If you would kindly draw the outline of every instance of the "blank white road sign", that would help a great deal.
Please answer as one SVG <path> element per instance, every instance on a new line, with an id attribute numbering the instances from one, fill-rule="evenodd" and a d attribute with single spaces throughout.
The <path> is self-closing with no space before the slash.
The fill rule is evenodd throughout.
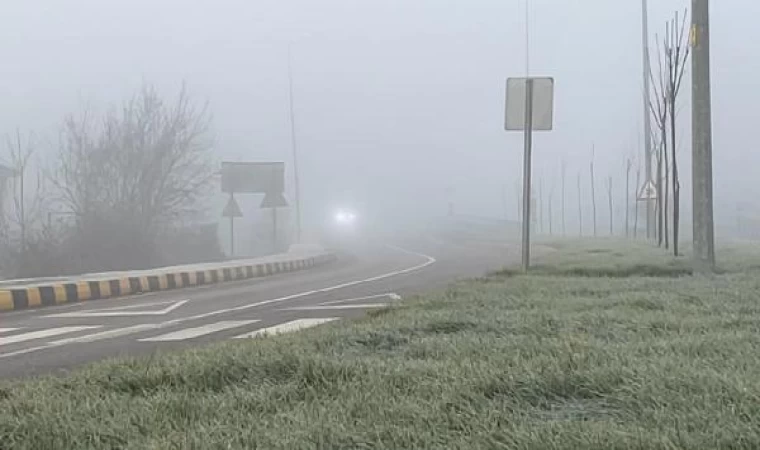
<path id="1" fill-rule="evenodd" d="M 533 84 L 533 130 L 540 131 L 551 131 L 553 126 L 553 109 L 554 79 L 549 77 L 533 77 Z M 523 131 L 525 124 L 525 109 L 526 103 L 525 94 L 527 78 L 508 78 L 507 83 L 506 100 L 505 131 Z"/>

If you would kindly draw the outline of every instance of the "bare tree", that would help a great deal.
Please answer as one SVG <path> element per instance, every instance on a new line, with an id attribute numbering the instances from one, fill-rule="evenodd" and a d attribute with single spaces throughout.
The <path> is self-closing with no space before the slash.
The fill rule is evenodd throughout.
<path id="1" fill-rule="evenodd" d="M 670 130 L 673 200 L 673 248 L 675 257 L 679 255 L 680 200 L 680 184 L 676 151 L 677 147 L 676 132 L 676 105 L 690 52 L 690 47 L 686 42 L 686 35 L 688 11 L 684 11 L 683 20 L 679 20 L 679 13 L 675 12 L 675 17 L 666 26 L 666 37 L 664 41 L 665 61 L 667 76 L 665 96 L 668 104 L 667 109 L 670 121 Z"/>
<path id="2" fill-rule="evenodd" d="M 501 192 L 502 196 L 502 205 L 503 211 L 505 215 L 504 218 L 505 220 L 509 220 L 509 216 L 508 209 L 509 209 L 508 204 L 507 185 L 503 183 Z"/>
<path id="3" fill-rule="evenodd" d="M 563 236 L 567 235 L 566 234 L 566 207 L 565 203 L 566 195 L 565 191 L 566 185 L 566 162 L 563 158 L 561 165 L 561 210 L 562 232 Z"/>
<path id="4" fill-rule="evenodd" d="M 650 112 L 659 131 L 659 136 L 653 136 L 653 142 L 658 142 L 656 153 L 657 173 L 656 185 L 657 230 L 657 236 L 658 246 L 662 246 L 665 239 L 666 249 L 668 245 L 667 215 L 664 213 L 667 208 L 667 200 L 669 196 L 667 189 L 667 182 L 663 183 L 663 158 L 667 158 L 667 148 L 668 144 L 667 135 L 668 111 L 668 103 L 666 95 L 666 75 L 664 71 L 662 52 L 658 46 L 658 78 L 656 81 L 651 70 L 652 64 L 650 64 L 650 72 L 649 76 L 652 81 L 653 90 L 652 94 L 654 98 L 649 100 Z M 665 185 L 665 191 L 663 191 L 663 184 Z"/>
<path id="5" fill-rule="evenodd" d="M 629 218 L 630 208 L 630 174 L 632 166 L 632 162 L 630 158 L 626 159 L 626 178 L 625 201 L 625 232 L 626 238 L 630 237 L 630 222 Z"/>
<path id="6" fill-rule="evenodd" d="M 639 162 L 636 169 L 636 183 L 634 187 L 633 194 L 634 202 L 635 206 L 634 215 L 634 221 L 633 234 L 635 240 L 638 236 L 638 228 L 639 210 L 638 191 L 638 187 L 641 181 L 641 166 Z"/>
<path id="7" fill-rule="evenodd" d="M 610 235 L 613 236 L 614 234 L 614 223 L 613 200 L 613 182 L 612 177 L 608 177 L 606 181 L 608 194 L 609 214 L 609 225 Z"/>
<path id="8" fill-rule="evenodd" d="M 184 86 L 172 103 L 166 103 L 154 88 L 147 85 L 120 109 L 108 112 L 101 121 L 95 121 L 87 112 L 78 118 L 70 117 L 65 121 L 57 170 L 53 178 L 62 203 L 76 216 L 79 235 L 100 266 L 109 265 L 102 260 L 117 251 L 122 252 L 123 263 L 110 258 L 111 268 L 132 264 L 146 264 L 145 257 L 153 253 L 159 237 L 181 221 L 199 212 L 200 203 L 210 192 L 210 185 L 215 175 L 215 164 L 211 161 L 210 114 L 206 105 L 198 106 L 192 102 Z"/>
<path id="9" fill-rule="evenodd" d="M 543 234 L 544 232 L 544 206 L 543 183 L 543 176 L 539 177 L 538 198 L 538 216 L 540 232 Z"/>
<path id="10" fill-rule="evenodd" d="M 553 234 L 553 222 L 552 205 L 554 190 L 554 186 L 552 186 L 549 191 L 548 200 L 548 217 L 549 235 L 552 236 Z"/>
<path id="11" fill-rule="evenodd" d="M 518 221 L 522 221 L 523 215 L 522 196 L 523 198 L 522 194 L 521 189 L 522 191 L 521 185 L 519 181 L 518 180 L 515 184 L 515 188 L 517 203 L 517 213 Z"/>
<path id="12" fill-rule="evenodd" d="M 594 163 L 594 156 L 595 150 L 592 145 L 592 155 L 590 165 L 590 172 L 591 194 L 592 205 L 593 223 L 593 234 L 595 238 L 597 235 L 597 211 L 596 207 L 595 186 Z"/>
<path id="13" fill-rule="evenodd" d="M 669 241 L 668 218 L 667 211 L 669 195 L 668 184 L 665 179 L 668 170 L 663 170 L 663 166 L 667 164 L 667 153 L 665 149 L 665 143 L 660 142 L 656 155 L 657 161 L 657 177 L 656 188 L 657 196 L 655 206 L 658 215 L 657 222 L 658 226 L 657 231 L 658 246 L 662 247 L 669 248 Z"/>
<path id="14" fill-rule="evenodd" d="M 29 234 L 33 225 L 39 221 L 43 202 L 42 187 L 42 176 L 39 170 L 35 174 L 33 190 L 30 192 L 27 188 L 29 184 L 29 172 L 31 160 L 34 153 L 34 136 L 30 134 L 26 139 L 22 138 L 21 132 L 17 129 L 15 135 L 6 137 L 6 141 L 10 165 L 15 174 L 15 179 L 12 185 L 12 209 L 8 212 L 10 223 L 19 229 L 19 250 L 23 254 L 27 247 L 29 240 Z"/>
<path id="15" fill-rule="evenodd" d="M 670 196 L 670 171 L 669 156 L 666 148 L 663 146 L 661 157 L 663 162 L 664 170 L 664 178 L 659 179 L 664 187 L 664 195 L 662 208 L 663 210 L 664 236 L 664 242 L 666 250 L 670 248 L 670 230 L 669 226 Z"/>
<path id="16" fill-rule="evenodd" d="M 583 216 L 582 199 L 581 178 L 581 174 L 582 173 L 578 172 L 577 177 L 577 186 L 578 196 L 577 194 L 578 202 L 578 209 L 579 231 L 579 236 L 583 237 Z"/>

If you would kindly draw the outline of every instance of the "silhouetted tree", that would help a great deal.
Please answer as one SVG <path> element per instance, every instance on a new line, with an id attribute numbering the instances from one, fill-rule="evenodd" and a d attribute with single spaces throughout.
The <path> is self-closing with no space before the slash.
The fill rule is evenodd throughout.
<path id="1" fill-rule="evenodd" d="M 200 211 L 201 202 L 209 193 L 216 171 L 211 156 L 212 140 L 210 134 L 211 116 L 206 105 L 197 106 L 190 98 L 184 86 L 173 101 L 168 102 L 161 98 L 155 88 L 146 85 L 118 110 L 111 110 L 99 121 L 87 113 L 79 117 L 70 117 L 65 121 L 60 148 L 57 169 L 52 178 L 64 206 L 75 215 L 77 233 L 82 254 L 94 264 L 105 270 L 150 265 L 161 236 L 169 232 L 175 225 Z"/>

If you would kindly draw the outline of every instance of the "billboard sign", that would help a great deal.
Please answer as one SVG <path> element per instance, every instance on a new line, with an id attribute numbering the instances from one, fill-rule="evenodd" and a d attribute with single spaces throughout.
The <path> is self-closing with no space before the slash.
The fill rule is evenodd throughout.
<path id="1" fill-rule="evenodd" d="M 284 162 L 222 162 L 221 178 L 222 192 L 231 194 L 236 193 L 282 193 L 284 190 Z"/>

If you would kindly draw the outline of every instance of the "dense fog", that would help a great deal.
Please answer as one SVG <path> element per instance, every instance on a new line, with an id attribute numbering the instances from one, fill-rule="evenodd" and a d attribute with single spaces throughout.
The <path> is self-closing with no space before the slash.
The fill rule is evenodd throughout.
<path id="1" fill-rule="evenodd" d="M 208 102 L 211 163 L 216 168 L 223 161 L 283 161 L 286 165 L 286 198 L 294 203 L 288 80 L 288 51 L 291 55 L 296 138 L 305 227 L 318 225 L 338 207 L 354 208 L 377 225 L 384 221 L 419 220 L 447 214 L 450 203 L 457 214 L 517 220 L 522 164 L 522 134 L 503 131 L 505 78 L 526 75 L 526 0 L 252 0 L 81 0 L 3 1 L 0 10 L 0 133 L 34 140 L 26 196 L 32 204 L 35 187 L 44 183 L 53 199 L 55 189 L 44 179 L 55 171 L 66 116 L 96 115 L 119 109 L 147 84 L 171 104 L 184 85 L 195 106 Z M 643 157 L 641 1 L 585 0 L 581 1 L 529 0 L 530 74 L 556 78 L 554 131 L 536 134 L 534 145 L 534 181 L 540 209 L 540 228 L 547 234 L 550 203 L 554 234 L 560 231 L 561 166 L 565 163 L 567 233 L 578 234 L 578 176 L 582 177 L 581 194 L 586 234 L 592 234 L 589 168 L 593 154 L 600 230 L 606 230 L 609 216 L 607 180 L 612 179 L 614 231 L 622 234 L 626 199 L 626 164 L 631 161 L 630 186 Z M 760 3 L 748 0 L 722 0 L 712 4 L 714 161 L 716 219 L 724 234 L 736 229 L 737 221 L 753 219 L 760 187 L 753 179 L 760 157 L 754 148 L 755 112 L 760 96 L 755 82 L 760 62 L 759 30 L 753 25 Z M 688 232 L 690 219 L 691 86 L 688 66 L 678 104 L 678 155 L 681 171 L 684 228 Z M 690 5 L 688 1 L 650 1 L 650 45 L 655 66 L 666 22 Z M 220 239 L 226 243 L 227 224 L 220 216 L 227 199 L 216 186 L 202 213 L 182 220 L 218 224 Z M 269 216 L 257 209 L 262 196 L 237 196 L 245 216 L 237 221 L 242 236 L 265 226 Z M 13 188 L 6 187 L 5 209 L 12 206 Z M 282 219 L 292 227 L 293 211 L 282 210 Z M 49 201 L 46 207 L 59 212 L 66 208 Z M 5 147 L 2 160 L 11 165 Z"/>

